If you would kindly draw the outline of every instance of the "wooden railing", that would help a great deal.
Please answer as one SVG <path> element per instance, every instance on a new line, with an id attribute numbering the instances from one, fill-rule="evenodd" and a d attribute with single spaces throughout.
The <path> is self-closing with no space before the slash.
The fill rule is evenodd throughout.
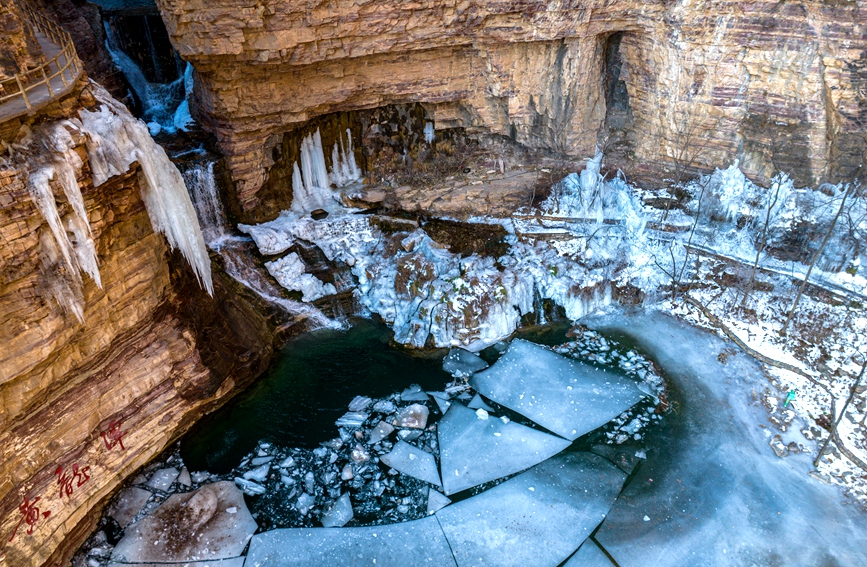
<path id="1" fill-rule="evenodd" d="M 16 75 L 12 78 L 0 81 L 0 106 L 15 99 L 23 99 L 27 111 L 31 111 L 35 102 L 41 103 L 52 100 L 66 92 L 69 86 L 75 83 L 83 71 L 83 67 L 75 49 L 71 36 L 53 22 L 28 7 L 19 4 L 20 9 L 25 18 L 25 23 L 42 33 L 51 41 L 61 48 L 60 52 L 45 63 L 34 69 Z M 47 90 L 48 98 L 33 102 L 33 90 L 42 89 L 43 85 Z M 52 80 L 60 77 L 61 89 L 59 84 L 52 85 Z"/>

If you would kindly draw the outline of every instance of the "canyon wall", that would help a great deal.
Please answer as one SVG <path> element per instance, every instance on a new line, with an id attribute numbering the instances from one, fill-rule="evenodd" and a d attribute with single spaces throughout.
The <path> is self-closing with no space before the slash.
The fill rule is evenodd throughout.
<path id="1" fill-rule="evenodd" d="M 67 565 L 72 553 L 92 531 L 104 505 L 125 478 L 163 451 L 203 414 L 219 405 L 265 370 L 274 350 L 276 314 L 215 268 L 213 298 L 200 288 L 188 263 L 156 233 L 142 197 L 143 169 L 137 164 L 97 185 L 84 131 L 74 126 L 81 107 L 99 108 L 85 79 L 75 91 L 27 121 L 0 162 L 0 287 L 0 438 L 0 566 Z M 100 286 L 87 274 L 80 275 L 81 320 L 57 302 L 58 292 L 73 276 L 53 243 L 56 236 L 44 215 L 44 198 L 56 203 L 57 216 L 78 254 L 84 235 L 75 229 L 76 203 L 65 188 L 61 162 L 81 162 L 74 180 L 80 190 L 99 265 Z M 58 165 L 47 196 L 37 198 L 32 186 L 44 164 Z M 69 153 L 61 153 L 46 133 L 59 126 L 70 135 Z"/>
<path id="2" fill-rule="evenodd" d="M 853 177 L 863 160 L 867 114 L 867 1 L 789 2 L 570 0 L 559 2 L 456 0 L 433 2 L 372 0 L 347 2 L 156 0 L 175 47 L 196 68 L 196 117 L 216 136 L 222 152 L 227 155 L 244 221 L 264 220 L 274 212 L 257 213 L 273 150 L 286 132 L 319 115 L 397 103 L 422 102 L 439 128 L 459 127 L 508 136 L 525 145 L 577 156 L 589 156 L 597 144 L 607 148 L 627 173 L 648 179 L 674 178 L 739 159 L 745 172 L 763 182 L 779 169 L 790 172 L 802 185 Z M 614 135 L 607 113 L 614 83 L 626 86 L 617 103 L 628 110 L 627 133 Z M 617 77 L 606 68 L 617 60 Z"/>

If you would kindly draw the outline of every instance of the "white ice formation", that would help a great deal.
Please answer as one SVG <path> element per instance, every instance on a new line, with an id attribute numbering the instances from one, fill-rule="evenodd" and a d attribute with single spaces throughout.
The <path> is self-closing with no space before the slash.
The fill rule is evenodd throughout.
<path id="1" fill-rule="evenodd" d="M 336 207 L 335 195 L 330 186 L 343 187 L 361 178 L 361 171 L 356 162 L 353 150 L 351 131 L 347 128 L 346 133 L 348 142 L 344 145 L 343 136 L 335 143 L 332 153 L 332 168 L 330 174 L 327 168 L 320 130 L 318 130 L 302 139 L 300 150 L 300 167 L 297 161 L 293 165 L 292 188 L 293 192 L 292 211 L 298 215 L 304 215 L 316 209 L 332 210 Z"/>
<path id="2" fill-rule="evenodd" d="M 125 107 L 113 99 L 107 91 L 94 84 L 95 97 L 102 103 L 102 107 L 93 112 L 84 109 L 80 110 L 81 128 L 87 135 L 87 151 L 95 187 L 101 185 L 111 177 L 125 173 L 135 161 L 142 167 L 139 182 L 141 194 L 155 231 L 164 235 L 172 249 L 178 248 L 191 266 L 200 284 L 213 296 L 213 289 L 210 261 L 196 214 L 182 177 L 176 166 L 171 162 L 163 149 L 151 137 L 145 124 L 134 118 Z"/>

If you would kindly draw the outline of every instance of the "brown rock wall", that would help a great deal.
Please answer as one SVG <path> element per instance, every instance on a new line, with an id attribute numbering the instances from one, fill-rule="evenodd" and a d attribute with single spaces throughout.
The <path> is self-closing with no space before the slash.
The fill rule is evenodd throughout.
<path id="1" fill-rule="evenodd" d="M 604 45 L 611 32 L 622 32 L 622 74 L 634 118 L 634 134 L 619 166 L 647 178 L 674 177 L 739 159 L 745 171 L 763 181 L 780 168 L 804 183 L 851 178 L 867 145 L 864 134 L 867 94 L 867 2 L 742 2 L 707 0 L 680 3 L 603 0 L 559 2 L 457 0 L 436 2 L 370 0 L 351 3 L 286 1 L 254 3 L 249 0 L 157 0 L 176 49 L 197 68 L 197 114 L 227 156 L 245 220 L 263 220 L 256 212 L 271 150 L 292 125 L 323 114 L 407 102 L 424 102 L 442 127 L 455 126 L 508 135 L 529 146 L 586 155 L 605 138 Z"/>

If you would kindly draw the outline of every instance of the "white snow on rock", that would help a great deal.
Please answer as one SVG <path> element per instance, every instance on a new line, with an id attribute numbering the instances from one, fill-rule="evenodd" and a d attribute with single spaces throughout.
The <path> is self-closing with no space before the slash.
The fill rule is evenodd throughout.
<path id="1" fill-rule="evenodd" d="M 257 526 L 245 505 L 242 493 L 230 482 L 224 481 L 203 486 L 198 491 L 172 495 L 151 515 L 127 528 L 124 536 L 112 552 L 112 560 L 116 562 L 188 562 L 236 557 L 240 555 Z M 234 515 L 227 512 L 228 508 L 236 508 Z"/>
<path id="2" fill-rule="evenodd" d="M 474 373 L 482 370 L 488 367 L 488 364 L 476 354 L 459 348 L 452 348 L 444 359 L 443 364 L 443 370 L 455 377 L 469 377 Z"/>
<path id="3" fill-rule="evenodd" d="M 197 217 L 182 177 L 176 166 L 169 159 L 165 152 L 151 137 L 144 123 L 134 118 L 124 106 L 112 98 L 109 93 L 95 83 L 91 83 L 96 98 L 102 105 L 100 109 L 93 112 L 83 109 L 79 111 L 81 130 L 87 134 L 86 147 L 95 186 L 100 186 L 110 178 L 127 172 L 135 161 L 142 167 L 139 182 L 141 194 L 150 218 L 154 231 L 164 235 L 172 249 L 178 248 L 189 263 L 203 288 L 213 295 L 213 288 L 210 261 Z"/>
<path id="4" fill-rule="evenodd" d="M 353 510 L 350 499 L 349 493 L 343 493 L 328 511 L 322 515 L 321 522 L 324 527 L 341 527 L 353 519 Z"/>
<path id="5" fill-rule="evenodd" d="M 306 273 L 306 266 L 296 253 L 292 252 L 281 258 L 265 263 L 266 268 L 284 289 L 302 292 L 302 301 L 310 302 L 325 296 L 337 294 L 334 284 L 323 282 L 311 274 Z"/>
<path id="6" fill-rule="evenodd" d="M 506 353 L 490 368 L 474 375 L 470 382 L 475 389 L 486 397 L 519 413 L 566 439 L 572 440 L 603 425 L 639 401 L 643 396 L 635 382 L 604 370 L 569 359 L 528 341 L 517 339 L 512 341 Z"/>
<path id="7" fill-rule="evenodd" d="M 442 487 L 434 456 L 427 452 L 403 441 L 398 441 L 390 453 L 380 456 L 380 461 L 400 472 L 434 485 L 438 487 Z"/>
<path id="8" fill-rule="evenodd" d="M 455 565 L 447 542 L 435 516 L 408 522 L 378 526 L 325 529 L 313 528 L 279 529 L 255 535 L 252 539 L 245 567 L 308 567 L 314 565 L 360 565 L 380 567 L 405 567 L 413 565 L 426 565 L 444 567 Z"/>
<path id="9" fill-rule="evenodd" d="M 439 510 L 436 514 L 459 566 L 488 565 L 523 567 L 529 565 L 557 565 L 569 557 L 602 521 L 615 499 L 625 479 L 625 474 L 603 458 L 587 453 L 567 453 L 548 460 L 521 474 L 487 491 Z"/>
<path id="10" fill-rule="evenodd" d="M 459 403 L 454 403 L 438 424 L 437 428 L 443 483 L 446 495 L 450 495 L 483 483 L 510 475 L 528 468 L 558 453 L 569 446 L 570 442 L 513 422 L 505 423 L 497 419 L 480 420 L 475 412 Z"/>

